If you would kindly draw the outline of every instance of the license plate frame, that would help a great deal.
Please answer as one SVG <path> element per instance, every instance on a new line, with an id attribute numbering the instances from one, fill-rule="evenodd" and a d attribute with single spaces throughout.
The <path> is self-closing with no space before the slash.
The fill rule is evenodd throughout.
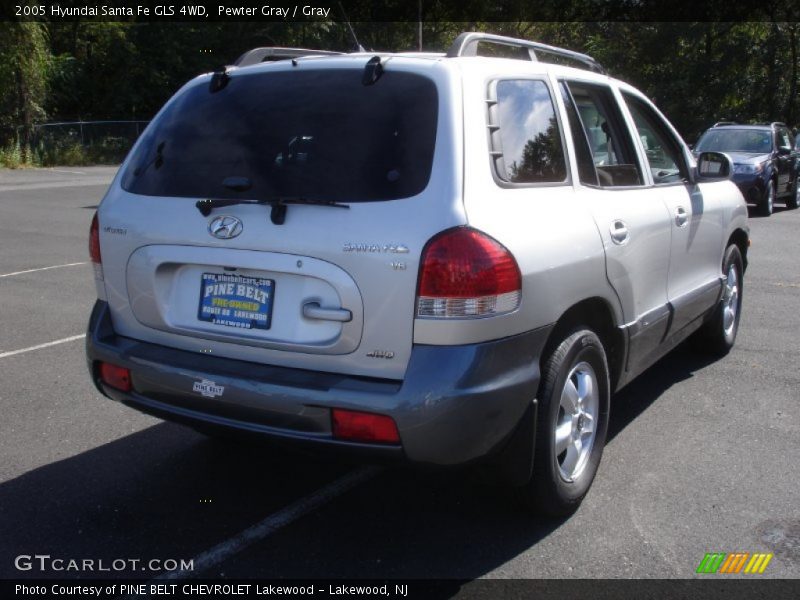
<path id="1" fill-rule="evenodd" d="M 248 276 L 231 273 L 220 273 L 204 272 L 201 276 L 200 295 L 197 315 L 199 320 L 231 329 L 260 330 L 269 330 L 271 326 L 275 288 L 275 280 L 269 278 Z"/>

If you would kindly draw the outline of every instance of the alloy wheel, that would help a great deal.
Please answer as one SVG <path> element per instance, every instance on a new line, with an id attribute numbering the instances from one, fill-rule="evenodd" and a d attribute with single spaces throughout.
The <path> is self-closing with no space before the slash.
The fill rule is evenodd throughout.
<path id="1" fill-rule="evenodd" d="M 581 362 L 572 368 L 562 391 L 555 433 L 555 448 L 560 476 L 566 481 L 572 481 L 578 477 L 585 467 L 595 441 L 599 407 L 599 391 L 597 377 L 593 368 L 586 362 Z"/>

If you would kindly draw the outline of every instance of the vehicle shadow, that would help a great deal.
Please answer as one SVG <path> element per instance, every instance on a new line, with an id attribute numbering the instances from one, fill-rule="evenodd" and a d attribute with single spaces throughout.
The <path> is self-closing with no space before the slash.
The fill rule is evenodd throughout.
<path id="1" fill-rule="evenodd" d="M 53 577 L 153 577 L 159 572 L 141 571 L 141 564 L 107 572 L 17 570 L 13 565 L 18 555 L 46 554 L 68 560 L 103 559 L 107 567 L 115 559 L 191 559 L 357 467 L 351 463 L 292 454 L 265 445 L 212 440 L 177 425 L 162 423 L 78 454 L 40 467 L 0 485 L 0 578 Z M 535 518 L 526 513 L 507 490 L 476 484 L 462 473 L 389 468 L 331 502 L 242 551 L 214 569 L 197 575 L 208 577 L 321 578 L 441 578 L 470 580 L 489 574 L 545 541 L 557 528 L 579 526 L 581 513 L 569 519 Z M 667 390 L 713 361 L 680 349 L 665 358 L 613 399 L 609 443 Z M 532 570 L 529 577 L 548 576 Z"/>
<path id="2" fill-rule="evenodd" d="M 609 443 L 670 388 L 694 376 L 696 372 L 717 361 L 715 357 L 694 351 L 688 342 L 679 346 L 612 397 L 607 443 Z"/>
<path id="3" fill-rule="evenodd" d="M 140 567 L 100 573 L 73 571 L 17 571 L 13 561 L 18 554 L 46 554 L 66 559 L 112 559 L 189 558 L 244 529 L 277 510 L 353 468 L 347 463 L 288 456 L 262 447 L 210 439 L 182 426 L 161 423 L 66 459 L 44 465 L 0 485 L 0 578 L 23 577 L 151 577 L 158 573 L 140 572 Z"/>

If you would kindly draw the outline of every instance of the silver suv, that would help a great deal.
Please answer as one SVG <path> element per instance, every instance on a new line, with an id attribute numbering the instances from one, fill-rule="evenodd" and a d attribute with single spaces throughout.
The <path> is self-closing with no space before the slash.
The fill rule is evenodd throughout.
<path id="1" fill-rule="evenodd" d="M 119 170 L 92 223 L 90 245 L 99 296 L 88 326 L 87 357 L 92 379 L 103 394 L 139 410 L 203 430 L 248 432 L 321 452 L 351 450 L 368 460 L 402 460 L 429 466 L 475 465 L 516 487 L 528 506 L 549 514 L 568 514 L 577 508 L 595 476 L 605 442 L 611 395 L 693 333 L 707 350 L 723 355 L 733 346 L 739 321 L 748 238 L 746 202 L 730 179 L 731 159 L 720 153 L 701 153 L 696 162 L 676 131 L 640 91 L 607 76 L 591 57 L 546 45 L 485 34 L 464 33 L 445 54 L 338 54 L 275 48 L 250 50 L 235 66 L 191 80 L 159 112 Z M 481 56 L 484 47 L 498 48 L 509 57 Z"/>

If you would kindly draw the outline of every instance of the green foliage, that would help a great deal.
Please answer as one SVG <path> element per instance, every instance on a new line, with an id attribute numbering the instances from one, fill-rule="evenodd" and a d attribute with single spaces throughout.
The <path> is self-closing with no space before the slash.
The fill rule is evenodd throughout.
<path id="1" fill-rule="evenodd" d="M 35 167 L 42 165 L 30 147 L 21 148 L 19 142 L 17 141 L 0 148 L 0 167 L 14 169 L 28 167 Z"/>
<path id="2" fill-rule="evenodd" d="M 14 169 L 19 168 L 23 164 L 21 151 L 18 143 L 14 143 L 0 149 L 0 166 Z"/>
<path id="3" fill-rule="evenodd" d="M 243 52 L 257 46 L 291 46 L 348 51 L 356 44 L 344 23 L 316 22 L 137 23 L 131 22 L 54 21 L 47 23 L 0 23 L 0 146 L 9 162 L 16 155 L 8 149 L 20 147 L 20 160 L 25 163 L 35 124 L 49 120 L 150 119 L 173 93 L 191 77 L 232 62 Z M 479 30 L 536 40 L 592 54 L 615 76 L 635 85 L 651 96 L 689 142 L 716 120 L 760 121 L 783 120 L 793 126 L 800 117 L 797 83 L 799 23 L 781 21 L 781 12 L 770 15 L 773 21 L 705 22 L 453 22 L 449 3 L 427 0 L 422 3 L 424 19 L 421 46 L 424 51 L 443 52 L 461 30 Z M 353 22 L 360 43 L 368 50 L 416 51 L 421 47 L 417 22 Z M 35 159 L 48 165 L 57 160 L 112 160 L 118 153 L 110 142 L 79 149 L 59 143 L 45 151 L 34 148 Z M 391 0 L 406 18 L 415 18 L 419 4 Z M 355 15 L 368 17 L 374 8 L 365 0 L 348 4 Z M 476 15 L 492 13 L 486 2 L 468 0 Z"/>
<path id="4" fill-rule="evenodd" d="M 4 84 L 0 89 L 0 132 L 5 131 L 6 143 L 19 131 L 23 162 L 27 157 L 27 148 L 34 123 L 43 118 L 49 72 L 49 53 L 47 31 L 44 24 L 35 22 L 14 23 L 0 22 L 0 79 Z"/>

